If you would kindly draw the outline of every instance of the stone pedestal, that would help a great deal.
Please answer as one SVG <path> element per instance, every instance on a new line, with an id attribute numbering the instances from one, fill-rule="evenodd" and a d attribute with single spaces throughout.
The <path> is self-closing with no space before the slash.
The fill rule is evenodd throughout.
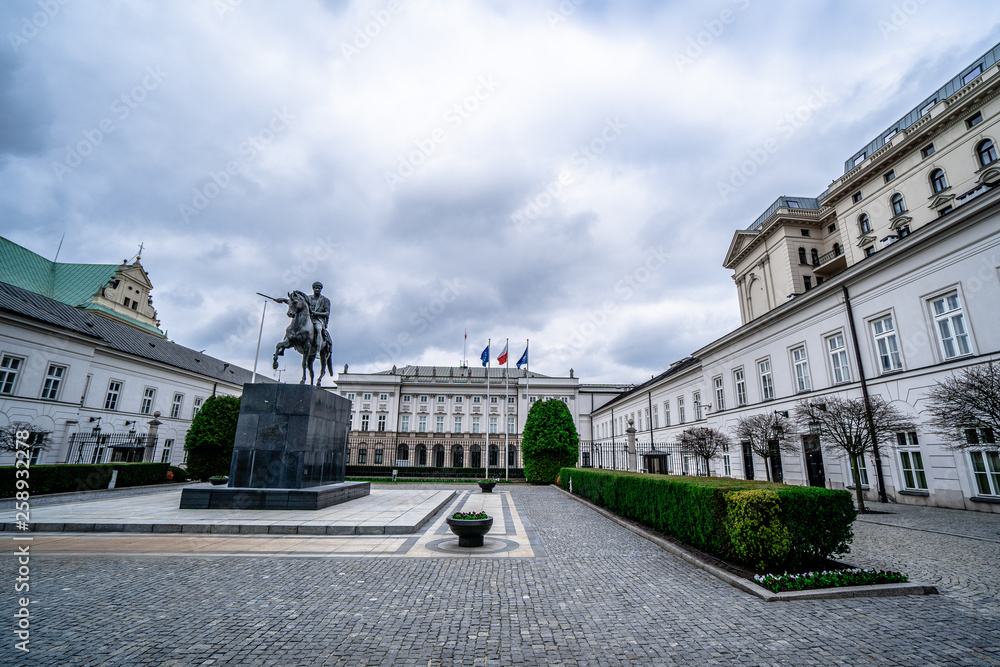
<path id="1" fill-rule="evenodd" d="M 182 492 L 181 509 L 317 509 L 367 495 L 371 485 L 344 482 L 351 401 L 318 387 L 307 385 L 244 384 L 227 489 L 186 489 Z"/>

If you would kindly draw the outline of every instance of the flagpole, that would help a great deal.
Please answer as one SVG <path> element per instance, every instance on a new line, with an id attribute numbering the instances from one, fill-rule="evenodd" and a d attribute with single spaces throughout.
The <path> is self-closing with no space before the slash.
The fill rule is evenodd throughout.
<path id="1" fill-rule="evenodd" d="M 467 366 L 467 330 L 465 330 L 464 336 L 463 349 L 463 353 L 462 366 L 465 367 Z"/>
<path id="2" fill-rule="evenodd" d="M 509 482 L 509 425 L 509 420 L 506 413 L 507 407 L 506 407 L 509 402 L 509 356 L 508 352 L 509 338 L 505 342 L 505 402 L 502 414 L 505 419 L 505 479 Z"/>
<path id="3" fill-rule="evenodd" d="M 490 355 L 491 339 L 488 339 L 487 352 L 486 379 L 487 397 L 485 411 L 487 419 L 486 425 L 485 470 L 485 475 L 484 479 L 489 479 L 488 474 L 488 459 L 490 443 L 489 432 L 489 416 L 490 394 L 490 366 L 491 360 Z"/>

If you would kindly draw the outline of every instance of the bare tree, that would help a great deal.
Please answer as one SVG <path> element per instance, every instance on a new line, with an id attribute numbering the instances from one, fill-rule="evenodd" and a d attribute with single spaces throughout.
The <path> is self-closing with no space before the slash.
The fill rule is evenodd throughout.
<path id="1" fill-rule="evenodd" d="M 731 444 L 731 440 L 728 435 L 714 428 L 702 427 L 694 427 L 684 430 L 679 437 L 679 442 L 684 449 L 693 453 L 704 461 L 707 474 L 710 459 L 715 458 L 723 449 Z"/>
<path id="2" fill-rule="evenodd" d="M 767 480 L 771 481 L 772 477 L 770 457 L 781 452 L 798 452 L 797 446 L 787 437 L 792 429 L 792 422 L 782 413 L 775 412 L 757 414 L 739 418 L 734 431 L 737 440 L 748 442 L 752 452 L 764 459 Z"/>
<path id="3" fill-rule="evenodd" d="M 862 513 L 866 512 L 860 480 L 860 463 L 865 453 L 875 451 L 873 444 L 889 444 L 895 441 L 895 433 L 914 429 L 914 424 L 902 412 L 890 405 L 880 396 L 870 396 L 871 422 L 874 432 L 869 425 L 864 398 L 848 399 L 832 396 L 820 399 L 805 400 L 798 403 L 795 409 L 796 418 L 801 427 L 811 430 L 818 427 L 821 444 L 827 449 L 848 458 L 853 474 L 858 511 Z"/>
<path id="4" fill-rule="evenodd" d="M 995 434 L 1000 432 L 1000 365 L 991 361 L 985 364 L 963 369 L 953 376 L 937 382 L 927 395 L 927 411 L 931 417 L 931 430 L 943 437 L 954 449 L 962 449 L 995 441 Z"/>
<path id="5" fill-rule="evenodd" d="M 49 445 L 45 436 L 49 433 L 37 427 L 24 422 L 14 422 L 0 428 L 0 453 L 13 453 L 19 449 L 17 436 L 18 432 L 22 432 L 26 434 L 23 440 L 29 449 L 33 448 L 48 449 Z"/>

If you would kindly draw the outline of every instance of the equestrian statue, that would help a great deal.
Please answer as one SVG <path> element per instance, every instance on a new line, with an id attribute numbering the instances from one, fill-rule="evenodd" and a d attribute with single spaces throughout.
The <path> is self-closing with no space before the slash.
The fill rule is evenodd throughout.
<path id="1" fill-rule="evenodd" d="M 332 377 L 332 339 L 327 329 L 331 307 L 330 300 L 321 294 L 323 286 L 319 281 L 312 284 L 313 294 L 308 295 L 298 290 L 287 293 L 287 298 L 272 298 L 273 301 L 288 304 L 287 316 L 293 320 L 286 329 L 284 339 L 276 345 L 272 367 L 278 369 L 278 357 L 283 355 L 285 349 L 293 348 L 302 355 L 302 377 L 300 384 L 305 384 L 307 368 L 311 385 L 320 386 L 324 375 L 328 372 Z M 318 355 L 320 362 L 320 375 L 318 380 L 314 379 L 313 362 Z"/>

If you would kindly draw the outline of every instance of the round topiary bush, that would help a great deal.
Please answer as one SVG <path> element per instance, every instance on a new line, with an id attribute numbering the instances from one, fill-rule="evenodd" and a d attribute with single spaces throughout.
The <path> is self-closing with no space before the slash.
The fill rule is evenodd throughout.
<path id="1" fill-rule="evenodd" d="M 228 475 L 234 446 L 240 403 L 240 399 L 235 397 L 221 396 L 208 398 L 194 419 L 186 435 L 184 446 L 188 453 L 187 462 L 187 470 L 190 477 L 205 481 L 215 475 Z"/>
<path id="2" fill-rule="evenodd" d="M 528 482 L 534 484 L 550 484 L 555 482 L 561 468 L 576 466 L 579 452 L 579 438 L 568 406 L 560 400 L 545 400 L 533 404 L 527 417 L 524 429 L 522 446 L 525 477 Z"/>

